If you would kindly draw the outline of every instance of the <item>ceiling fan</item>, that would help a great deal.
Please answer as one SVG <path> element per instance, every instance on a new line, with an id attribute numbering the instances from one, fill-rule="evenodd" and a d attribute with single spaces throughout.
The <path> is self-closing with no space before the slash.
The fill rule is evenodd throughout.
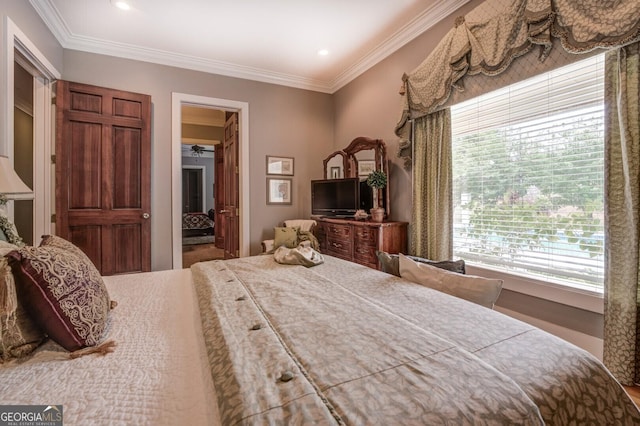
<path id="1" fill-rule="evenodd" d="M 192 156 L 200 156 L 205 152 L 214 152 L 214 150 L 212 149 L 207 149 L 203 146 L 202 146 L 195 144 L 191 146 Z"/>

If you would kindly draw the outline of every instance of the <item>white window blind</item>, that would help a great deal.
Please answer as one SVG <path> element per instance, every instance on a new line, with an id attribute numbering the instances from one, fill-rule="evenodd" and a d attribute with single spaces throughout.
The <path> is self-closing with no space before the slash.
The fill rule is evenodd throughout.
<path id="1" fill-rule="evenodd" d="M 454 255 L 473 263 L 574 286 L 601 290 L 603 281 L 604 237 L 603 227 L 604 89 L 604 56 L 598 55 L 461 103 L 452 107 L 454 230 Z"/>

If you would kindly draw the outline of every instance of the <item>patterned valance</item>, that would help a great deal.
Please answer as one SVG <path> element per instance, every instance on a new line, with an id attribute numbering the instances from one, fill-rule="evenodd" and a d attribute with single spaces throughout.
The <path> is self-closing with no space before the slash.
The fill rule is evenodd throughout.
<path id="1" fill-rule="evenodd" d="M 636 0 L 487 0 L 465 16 L 457 18 L 455 27 L 449 31 L 429 56 L 412 73 L 403 75 L 404 112 L 395 132 L 401 139 L 401 147 L 409 135 L 408 119 L 425 116 L 441 108 L 447 101 L 453 89 L 464 90 L 464 76 L 478 74 L 497 75 L 506 70 L 514 59 L 537 47 L 540 49 L 538 56 L 541 61 L 545 59 L 554 45 L 553 38 L 557 38 L 565 50 L 572 53 L 585 53 L 598 48 L 612 48 L 640 40 L 640 2 Z"/>

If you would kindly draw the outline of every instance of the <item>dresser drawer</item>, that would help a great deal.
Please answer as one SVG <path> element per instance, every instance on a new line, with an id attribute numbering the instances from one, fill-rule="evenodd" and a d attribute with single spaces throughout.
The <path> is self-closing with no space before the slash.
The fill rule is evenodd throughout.
<path id="1" fill-rule="evenodd" d="M 377 229 L 364 226 L 360 227 L 354 227 L 354 242 L 355 248 L 363 245 L 376 247 L 378 239 L 378 231 Z"/>
<path id="2" fill-rule="evenodd" d="M 374 265 L 371 267 L 377 267 L 376 246 L 360 244 L 355 243 L 353 250 L 353 257 L 355 262 L 369 266 Z"/>
<path id="3" fill-rule="evenodd" d="M 335 239 L 351 241 L 352 230 L 351 226 L 347 224 L 343 225 L 344 224 L 338 224 L 330 223 L 325 226 L 325 230 L 327 238 L 331 239 Z"/>
<path id="4" fill-rule="evenodd" d="M 351 241 L 339 238 L 333 238 L 329 235 L 327 239 L 327 253 L 347 260 L 351 260 L 352 252 L 352 245 Z"/>
<path id="5" fill-rule="evenodd" d="M 375 251 L 380 250 L 390 253 L 406 252 L 406 242 L 407 222 L 393 222 L 375 223 L 368 221 L 343 220 L 330 218 L 317 218 L 318 225 L 315 232 L 320 241 L 321 253 L 358 263 L 376 269 L 380 266 Z"/>

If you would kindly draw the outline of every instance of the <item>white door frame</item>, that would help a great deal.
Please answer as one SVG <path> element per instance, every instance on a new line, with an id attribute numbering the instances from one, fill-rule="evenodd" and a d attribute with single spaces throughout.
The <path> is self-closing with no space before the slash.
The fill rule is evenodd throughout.
<path id="1" fill-rule="evenodd" d="M 51 216 L 53 209 L 53 168 L 51 162 L 51 156 L 54 144 L 54 116 L 55 110 L 51 104 L 53 82 L 62 76 L 36 46 L 14 23 L 9 17 L 5 16 L 4 21 L 3 68 L 5 97 L 3 107 L 3 112 L 0 116 L 0 127 L 3 131 L 0 143 L 0 155 L 6 155 L 13 163 L 14 151 L 14 64 L 15 58 L 14 49 L 24 56 L 28 62 L 25 69 L 34 76 L 34 174 L 33 227 L 34 233 L 33 238 L 34 244 L 43 235 L 52 233 Z M 13 204 L 9 203 L 8 214 L 13 217 Z"/>
<path id="2" fill-rule="evenodd" d="M 250 244 L 250 223 L 249 218 L 250 214 L 249 197 L 250 193 L 249 172 L 249 104 L 245 102 L 172 92 L 172 243 L 173 253 L 172 264 L 174 269 L 182 269 L 182 240 L 181 236 L 182 210 L 181 203 L 182 197 L 181 172 L 182 168 L 181 149 L 181 124 L 182 120 L 181 113 L 181 105 L 188 105 L 216 109 L 238 113 L 239 127 L 239 232 L 239 252 L 241 257 L 249 256 Z"/>
<path id="3" fill-rule="evenodd" d="M 206 170 L 206 166 L 192 165 L 182 165 L 182 169 L 202 170 L 202 195 L 201 193 L 202 199 L 202 212 L 205 213 L 207 212 L 206 205 L 206 193 L 207 187 Z M 181 199 L 182 201 L 182 196 Z"/>

